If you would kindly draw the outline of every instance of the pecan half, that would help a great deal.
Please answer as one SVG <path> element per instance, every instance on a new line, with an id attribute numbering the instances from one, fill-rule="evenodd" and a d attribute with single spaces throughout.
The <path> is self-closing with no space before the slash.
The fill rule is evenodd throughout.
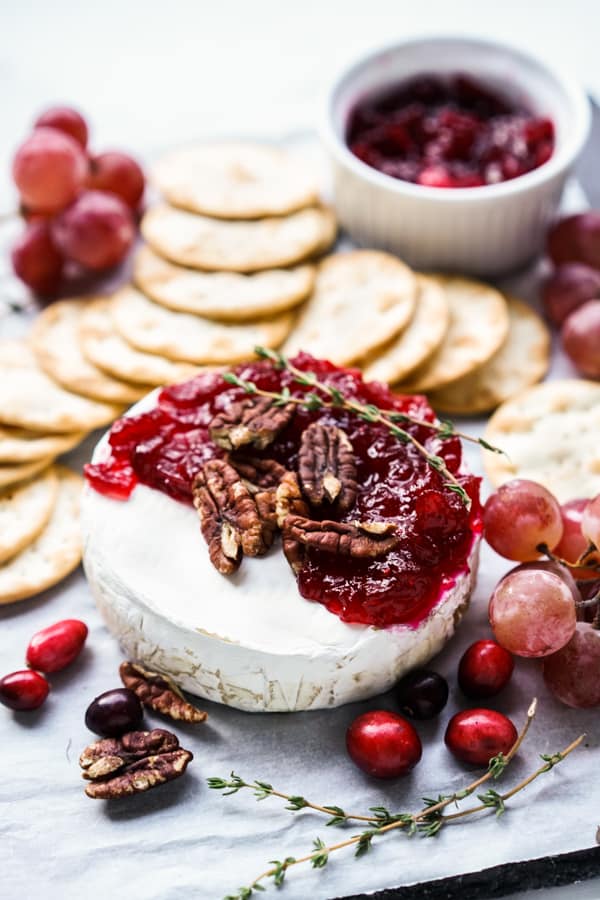
<path id="1" fill-rule="evenodd" d="M 183 775 L 194 754 L 180 747 L 176 736 L 162 729 L 155 729 L 149 732 L 131 732 L 119 738 L 102 739 L 88 746 L 81 755 L 79 762 L 83 772 L 83 778 L 91 782 L 84 792 L 93 799 L 118 799 L 156 787 Z"/>
<path id="2" fill-rule="evenodd" d="M 293 542 L 303 548 L 311 548 L 341 556 L 359 559 L 370 559 L 385 555 L 397 546 L 399 540 L 393 523 L 359 523 L 342 523 L 328 520 L 314 521 L 302 516 L 288 516 L 284 524 L 284 541 Z M 296 572 L 303 562 L 303 552 L 296 548 L 293 557 L 292 567 Z"/>
<path id="3" fill-rule="evenodd" d="M 286 472 L 282 478 L 276 490 L 276 508 L 277 524 L 282 529 L 286 519 L 289 515 L 302 516 L 308 516 L 308 507 L 302 495 L 296 474 L 292 472 Z"/>
<path id="4" fill-rule="evenodd" d="M 229 461 L 240 475 L 254 499 L 263 527 L 263 534 L 268 548 L 272 544 L 278 527 L 276 511 L 276 491 L 286 473 L 285 468 L 275 460 L 250 457 L 232 457 Z"/>
<path id="5" fill-rule="evenodd" d="M 123 662 L 118 670 L 124 686 L 134 692 L 146 707 L 174 719 L 192 723 L 199 723 L 207 720 L 207 713 L 199 709 L 187 701 L 178 687 L 169 676 L 149 671 L 136 664 L 129 662 Z"/>
<path id="6" fill-rule="evenodd" d="M 355 502 L 357 491 L 356 468 L 352 445 L 344 431 L 334 425 L 326 425 L 316 422 L 308 427 L 302 435 L 299 453 L 298 470 L 302 491 L 313 506 L 318 507 L 326 503 L 335 504 L 340 511 L 348 511 Z"/>
<path id="7" fill-rule="evenodd" d="M 251 445 L 260 450 L 268 446 L 290 421 L 295 411 L 295 404 L 289 403 L 283 406 L 275 406 L 269 397 L 252 396 L 232 404 L 226 411 L 216 415 L 212 421 L 209 428 L 211 438 L 218 445 L 229 451 L 236 450 L 243 446 Z"/>
<path id="8" fill-rule="evenodd" d="M 193 502 L 199 513 L 202 533 L 208 545 L 211 562 L 221 574 L 232 574 L 239 566 L 244 552 L 249 556 L 259 556 L 266 552 L 272 540 L 272 529 L 264 527 L 255 500 L 235 469 L 226 460 L 216 459 L 205 463 L 194 478 L 193 487 Z"/>

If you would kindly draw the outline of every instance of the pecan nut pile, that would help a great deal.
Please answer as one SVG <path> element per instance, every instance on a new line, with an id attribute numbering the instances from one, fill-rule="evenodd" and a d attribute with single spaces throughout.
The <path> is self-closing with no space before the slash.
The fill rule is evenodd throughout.
<path id="1" fill-rule="evenodd" d="M 176 736 L 162 728 L 149 731 L 130 732 L 119 738 L 108 738 L 97 741 L 86 748 L 80 756 L 79 764 L 83 770 L 83 778 L 91 782 L 84 791 L 91 799 L 119 799 L 149 790 L 183 775 L 193 756 L 191 752 L 180 747 Z"/>
<path id="2" fill-rule="evenodd" d="M 186 700 L 178 687 L 169 676 L 149 671 L 136 664 L 129 662 L 123 662 L 118 670 L 124 686 L 134 692 L 139 698 L 143 705 L 174 720 L 196 723 L 204 722 L 207 718 L 207 713 L 202 711 Z"/>
<path id="3" fill-rule="evenodd" d="M 215 444 L 229 451 L 235 451 L 242 447 L 250 445 L 258 449 L 265 449 L 292 419 L 295 409 L 294 403 L 290 403 L 283 406 L 275 406 L 270 398 L 257 396 L 247 398 L 232 404 L 227 410 L 215 416 L 210 425 L 210 435 Z"/>
<path id="4" fill-rule="evenodd" d="M 313 507 L 321 507 L 324 503 L 335 504 L 338 510 L 345 513 L 353 506 L 357 493 L 356 466 L 351 442 L 343 430 L 333 425 L 324 425 L 315 421 L 303 432 L 299 452 L 298 471 L 302 491 Z"/>
<path id="5" fill-rule="evenodd" d="M 195 477 L 192 488 L 194 505 L 199 513 L 202 533 L 208 545 L 211 562 L 223 574 L 231 574 L 239 567 L 243 554 L 250 556 L 259 556 L 265 553 L 273 540 L 273 529 L 262 520 L 255 499 L 234 468 L 226 460 L 214 459 L 204 464 Z"/>
<path id="6" fill-rule="evenodd" d="M 229 451 L 227 459 L 210 460 L 196 475 L 193 486 L 194 503 L 200 515 L 202 532 L 207 542 L 212 563 L 223 575 L 237 571 L 243 555 L 262 556 L 272 544 L 277 530 L 281 532 L 283 553 L 296 574 L 302 568 L 308 550 L 313 549 L 356 559 L 371 559 L 383 556 L 396 547 L 399 541 L 394 522 L 337 522 L 333 517 L 349 513 L 358 495 L 357 470 L 353 447 L 346 433 L 336 425 L 313 422 L 302 432 L 298 454 L 297 472 L 289 471 L 274 459 L 240 455 L 239 449 L 252 445 L 259 450 L 267 447 L 290 422 L 295 410 L 294 404 L 276 405 L 269 397 L 251 396 L 232 405 L 213 419 L 208 430 L 215 444 Z"/>

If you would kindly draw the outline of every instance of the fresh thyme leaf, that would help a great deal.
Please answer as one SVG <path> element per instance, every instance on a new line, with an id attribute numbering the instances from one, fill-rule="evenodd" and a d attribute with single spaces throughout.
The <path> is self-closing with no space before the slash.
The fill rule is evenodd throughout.
<path id="1" fill-rule="evenodd" d="M 505 812 L 505 807 L 504 798 L 496 791 L 490 788 L 483 794 L 477 796 L 480 801 L 485 807 L 496 809 L 496 816 L 498 817 Z"/>
<path id="2" fill-rule="evenodd" d="M 292 810 L 300 810 L 308 806 L 308 804 L 305 798 L 300 796 L 289 796 L 289 805 L 284 808 Z"/>
<path id="3" fill-rule="evenodd" d="M 500 777 L 508 764 L 508 761 L 504 754 L 500 753 L 498 755 L 490 759 L 488 765 L 488 770 L 494 779 L 496 779 Z"/>

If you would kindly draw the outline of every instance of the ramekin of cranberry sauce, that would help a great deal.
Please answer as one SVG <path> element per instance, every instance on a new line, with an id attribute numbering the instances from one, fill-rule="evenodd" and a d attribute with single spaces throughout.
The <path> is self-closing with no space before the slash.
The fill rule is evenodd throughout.
<path id="1" fill-rule="evenodd" d="M 549 220 L 557 211 L 564 183 L 588 135 L 590 119 L 589 101 L 580 86 L 554 68 L 521 51 L 504 44 L 468 38 L 443 37 L 407 40 L 364 57 L 341 73 L 327 93 L 321 132 L 332 163 L 334 204 L 341 225 L 357 243 L 392 250 L 414 266 L 490 276 L 503 274 L 529 262 L 540 251 Z"/>
<path id="2" fill-rule="evenodd" d="M 368 165 L 389 176 L 424 186 L 443 188 L 473 188 L 508 180 L 531 171 L 549 160 L 555 146 L 554 123 L 549 117 L 536 115 L 524 105 L 512 101 L 493 88 L 465 74 L 458 73 L 442 77 L 431 74 L 421 75 L 361 98 L 350 113 L 347 128 L 347 143 L 353 154 Z"/>

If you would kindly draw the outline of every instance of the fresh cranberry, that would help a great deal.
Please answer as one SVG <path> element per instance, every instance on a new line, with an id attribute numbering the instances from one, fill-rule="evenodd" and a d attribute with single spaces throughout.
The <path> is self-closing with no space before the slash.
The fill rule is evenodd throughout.
<path id="1" fill-rule="evenodd" d="M 88 629 L 84 622 L 74 619 L 67 619 L 56 623 L 40 631 L 33 636 L 27 649 L 26 658 L 27 664 L 32 668 L 47 673 L 59 671 L 65 668 L 75 660 L 81 651 L 87 637 Z"/>
<path id="2" fill-rule="evenodd" d="M 50 690 L 50 686 L 46 679 L 40 673 L 27 669 L 17 671 L 9 674 L 0 679 L 0 703 L 11 709 L 19 711 L 32 710 L 36 709 L 44 703 Z"/>
<path id="3" fill-rule="evenodd" d="M 107 691 L 95 698 L 88 707 L 85 714 L 85 723 L 88 728 L 95 733 L 107 737 L 117 737 L 127 732 L 136 730 L 141 727 L 143 719 L 143 710 L 141 702 L 134 692 L 125 688 L 121 688 Z"/>
<path id="4" fill-rule="evenodd" d="M 439 714 L 448 701 L 449 691 L 447 682 L 442 676 L 433 671 L 425 669 L 417 669 L 403 677 L 395 687 L 395 697 L 402 712 L 412 718 L 420 720 L 429 719 Z"/>
<path id="5" fill-rule="evenodd" d="M 382 710 L 365 713 L 357 717 L 348 728 L 346 736 L 346 744 L 349 755 L 358 767 L 369 774 L 381 778 L 393 778 L 408 773 L 419 761 L 422 754 L 422 746 L 419 736 L 414 728 L 407 720 L 396 714 Z"/>
<path id="6" fill-rule="evenodd" d="M 486 708 L 476 708 L 456 713 L 448 724 L 444 740 L 451 753 L 462 762 L 478 766 L 488 765 L 490 759 L 501 753 L 506 755 L 515 743 L 518 735 L 515 727 L 511 721 L 501 713 Z"/>
<path id="7" fill-rule="evenodd" d="M 514 662 L 511 654 L 494 640 L 489 639 L 476 641 L 466 650 L 461 659 L 458 670 L 458 682 L 461 689 L 466 696 L 473 699 L 481 699 L 493 696 L 500 692 L 510 680 L 514 667 Z"/>

